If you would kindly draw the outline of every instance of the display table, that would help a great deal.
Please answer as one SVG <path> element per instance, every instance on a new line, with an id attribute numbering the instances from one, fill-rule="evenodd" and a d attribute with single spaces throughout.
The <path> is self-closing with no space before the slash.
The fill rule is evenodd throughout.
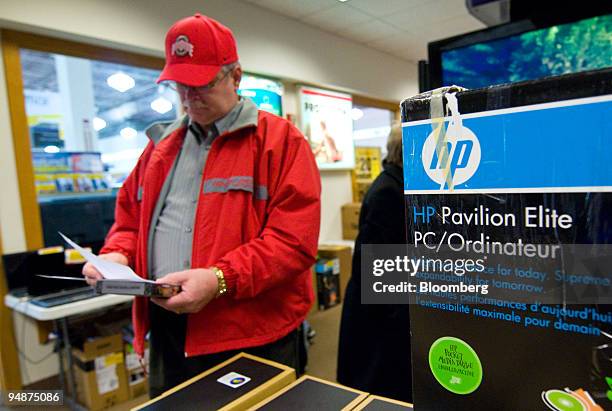
<path id="1" fill-rule="evenodd" d="M 412 404 L 384 397 L 373 395 L 371 395 L 364 401 L 352 410 L 356 411 L 411 411 L 414 409 Z"/>
<path id="2" fill-rule="evenodd" d="M 367 397 L 367 393 L 334 383 L 310 376 L 305 375 L 290 385 L 279 391 L 275 394 L 254 406 L 249 410 L 285 411 L 290 410 L 311 411 L 326 411 L 351 410 L 360 403 Z"/>
<path id="3" fill-rule="evenodd" d="M 281 364 L 244 353 L 240 353 L 226 361 L 204 372 L 165 392 L 161 395 L 133 409 L 132 411 L 141 410 L 151 411 L 158 410 L 170 410 L 174 411 L 187 410 L 211 411 L 216 410 L 244 410 L 273 394 L 295 380 L 295 371 L 291 368 Z"/>
<path id="4" fill-rule="evenodd" d="M 7 293 L 5 297 L 5 305 L 17 312 L 39 321 L 51 321 L 65 319 L 71 316 L 83 314 L 127 302 L 132 300 L 133 296 L 117 295 L 102 295 L 83 300 L 47 308 L 36 305 L 31 303 L 29 297 L 19 298 Z"/>
<path id="5" fill-rule="evenodd" d="M 36 305 L 31 303 L 31 297 L 16 297 L 10 294 L 6 294 L 4 301 L 5 305 L 13 310 L 33 319 L 39 321 L 53 321 L 55 334 L 59 337 L 57 341 L 59 360 L 60 382 L 66 395 L 69 391 L 73 396 L 76 391 L 74 373 L 71 353 L 72 349 L 69 336 L 68 318 L 132 301 L 133 296 L 109 295 L 102 295 L 75 302 L 47 308 Z M 71 408 L 76 409 L 80 408 L 75 399 L 66 398 Z M 68 369 L 66 374 L 64 370 L 64 355 Z"/>

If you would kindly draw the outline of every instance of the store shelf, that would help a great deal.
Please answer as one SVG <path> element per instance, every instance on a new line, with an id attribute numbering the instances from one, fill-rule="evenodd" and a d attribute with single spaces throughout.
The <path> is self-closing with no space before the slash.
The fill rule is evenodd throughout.
<path id="1" fill-rule="evenodd" d="M 38 195 L 38 204 L 44 204 L 60 202 L 88 201 L 99 199 L 105 199 L 117 196 L 115 191 L 109 191 L 107 192 L 85 193 L 72 193 L 54 194 Z"/>

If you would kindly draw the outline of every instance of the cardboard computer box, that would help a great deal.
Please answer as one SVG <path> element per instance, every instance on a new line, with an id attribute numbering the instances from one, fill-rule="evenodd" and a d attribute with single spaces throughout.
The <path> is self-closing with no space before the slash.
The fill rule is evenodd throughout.
<path id="1" fill-rule="evenodd" d="M 295 380 L 295 371 L 291 368 L 281 364 L 244 353 L 240 353 L 226 361 L 179 385 L 167 391 L 161 395 L 133 409 L 133 411 L 140 410 L 152 411 L 157 410 L 194 410 L 205 411 L 220 410 L 224 411 L 237 410 L 244 410 L 275 393 Z"/>
<path id="2" fill-rule="evenodd" d="M 437 273 L 436 285 L 445 285 L 457 273 L 464 283 L 474 279 L 488 287 L 487 294 L 460 292 L 417 294 L 410 311 L 412 359 L 414 403 L 418 409 L 485 409 L 508 410 L 562 409 L 601 410 L 612 407 L 612 357 L 610 331 L 612 312 L 610 293 L 610 245 L 612 238 L 612 167 L 610 145 L 612 134 L 612 69 L 605 69 L 460 92 L 438 90 L 407 99 L 401 104 L 404 151 L 405 196 L 407 233 L 412 250 L 427 235 L 427 246 L 452 243 L 455 263 L 470 257 L 483 262 L 483 271 Z M 470 250 L 460 244 L 474 244 Z"/>
<path id="3" fill-rule="evenodd" d="M 414 409 L 412 404 L 388 398 L 374 395 L 370 395 L 365 400 L 351 411 L 413 411 Z"/>
<path id="4" fill-rule="evenodd" d="M 141 360 L 135 352 L 131 343 L 127 343 L 124 345 L 125 357 L 125 366 L 128 386 L 129 398 L 132 399 L 144 395 L 148 393 L 149 354 L 148 342 L 146 341 L 144 358 Z"/>
<path id="5" fill-rule="evenodd" d="M 266 410 L 270 411 L 303 410 L 351 410 L 365 399 L 368 394 L 364 392 L 335 383 L 314 377 L 306 375 L 252 407 L 248 410 Z"/>
<path id="6" fill-rule="evenodd" d="M 348 203 L 343 205 L 341 209 L 342 219 L 342 233 L 343 239 L 348 240 L 352 240 L 356 239 L 359 229 L 359 216 L 361 207 L 361 203 Z"/>
<path id="7" fill-rule="evenodd" d="M 128 399 L 128 387 L 124 363 L 123 343 L 120 333 L 105 337 L 98 337 L 84 341 L 82 348 L 73 348 L 72 352 L 77 391 L 77 400 L 93 411 L 100 410 L 111 407 Z"/>

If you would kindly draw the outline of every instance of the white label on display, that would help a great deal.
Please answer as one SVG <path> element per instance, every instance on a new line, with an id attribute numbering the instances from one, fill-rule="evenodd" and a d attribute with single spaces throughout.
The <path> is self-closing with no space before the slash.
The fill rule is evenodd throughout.
<path id="1" fill-rule="evenodd" d="M 232 388 L 237 388 L 245 384 L 251 380 L 251 378 L 245 376 L 235 372 L 231 372 L 216 380 L 223 384 Z"/>

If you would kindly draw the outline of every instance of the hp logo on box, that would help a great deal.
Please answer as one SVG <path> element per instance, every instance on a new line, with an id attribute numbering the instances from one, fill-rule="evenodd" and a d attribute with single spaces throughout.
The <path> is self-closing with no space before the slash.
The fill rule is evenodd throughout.
<path id="1" fill-rule="evenodd" d="M 435 130 L 430 133 L 424 144 L 422 151 L 422 164 L 429 178 L 440 185 L 440 190 L 453 187 L 466 182 L 474 175 L 479 166 L 481 157 L 481 151 L 479 142 L 475 134 L 469 129 L 465 127 L 456 125 L 451 123 L 449 126 L 445 136 L 445 142 L 441 140 L 438 147 L 438 142 L 439 130 Z"/>

